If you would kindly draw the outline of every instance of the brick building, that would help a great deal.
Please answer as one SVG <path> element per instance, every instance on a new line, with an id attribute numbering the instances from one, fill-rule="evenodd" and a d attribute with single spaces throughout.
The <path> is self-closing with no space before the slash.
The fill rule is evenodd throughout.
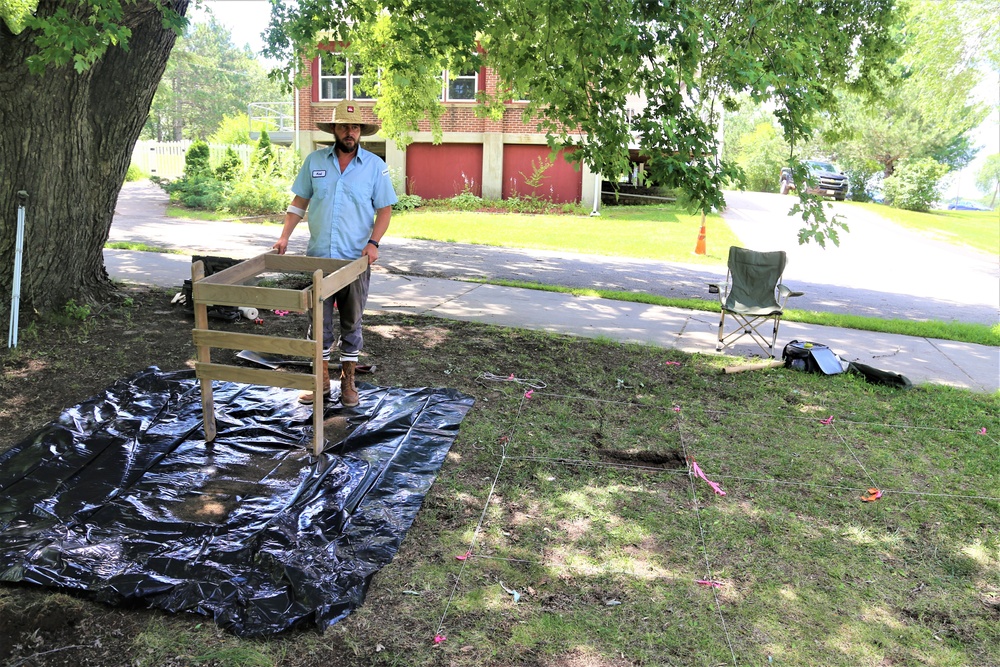
<path id="1" fill-rule="evenodd" d="M 404 149 L 378 135 L 364 138 L 361 145 L 385 159 L 393 173 L 398 191 L 427 198 L 447 198 L 467 190 L 488 199 L 504 199 L 514 196 L 536 195 L 558 203 L 579 202 L 586 206 L 593 206 L 596 178 L 584 164 L 578 170 L 565 160 L 561 151 L 552 166 L 545 170 L 538 186 L 533 188 L 525 182 L 550 155 L 544 134 L 532 123 L 522 122 L 524 102 L 507 101 L 502 119 L 497 121 L 476 116 L 476 92 L 495 92 L 498 81 L 491 69 L 483 68 L 454 77 L 442 73 L 442 100 L 446 110 L 441 119 L 442 143 L 433 145 L 430 122 L 422 121 L 417 132 L 411 134 L 413 141 Z M 338 53 L 324 51 L 311 63 L 312 84 L 297 91 L 298 145 L 303 155 L 332 142 L 331 135 L 317 129 L 315 123 L 330 120 L 334 105 L 343 98 L 355 100 L 366 118 L 375 119 L 371 109 L 375 101 L 359 87 L 360 70 Z"/>

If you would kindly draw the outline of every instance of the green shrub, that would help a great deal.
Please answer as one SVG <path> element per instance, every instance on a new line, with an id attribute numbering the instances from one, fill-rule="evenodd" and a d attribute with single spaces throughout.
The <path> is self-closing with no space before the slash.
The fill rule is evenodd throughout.
<path id="1" fill-rule="evenodd" d="M 560 208 L 548 200 L 532 195 L 514 196 L 507 199 L 488 203 L 492 206 L 507 212 L 516 213 L 533 214 L 546 213 Z"/>
<path id="2" fill-rule="evenodd" d="M 459 210 L 470 211 L 480 209 L 483 205 L 483 199 L 473 193 L 469 190 L 466 190 L 461 193 L 452 197 L 447 200 L 451 206 Z"/>
<path id="3" fill-rule="evenodd" d="M 773 124 L 769 122 L 758 123 L 753 131 L 741 137 L 739 141 L 739 151 L 736 161 L 743 172 L 745 180 L 745 188 L 750 191 L 767 192 L 777 192 L 780 179 L 780 171 L 787 161 L 788 147 L 785 141 L 777 132 Z"/>
<path id="4" fill-rule="evenodd" d="M 210 158 L 210 150 L 208 144 L 203 141 L 199 140 L 192 143 L 185 156 L 184 177 L 202 176 L 211 173 Z"/>
<path id="5" fill-rule="evenodd" d="M 216 168 L 215 173 L 216 179 L 222 181 L 233 181 L 237 179 L 242 175 L 243 169 L 243 163 L 239 156 L 231 146 L 227 146 L 226 151 L 221 164 Z"/>
<path id="6" fill-rule="evenodd" d="M 294 149 L 286 147 L 276 147 L 272 145 L 274 160 L 271 174 L 275 177 L 286 180 L 290 183 L 295 179 L 302 163 L 302 159 Z"/>
<path id="7" fill-rule="evenodd" d="M 223 210 L 242 216 L 261 215 L 281 212 L 286 209 L 291 198 L 289 182 L 279 179 L 255 178 L 247 176 L 235 181 L 222 206 Z"/>
<path id="8" fill-rule="evenodd" d="M 843 169 L 843 173 L 848 177 L 850 184 L 850 197 L 851 201 L 866 202 L 872 201 L 873 192 L 869 190 L 869 184 L 878 183 L 880 179 L 876 178 L 883 170 L 883 166 L 876 161 L 863 158 L 854 158 L 848 157 L 842 159 L 840 165 Z"/>
<path id="9" fill-rule="evenodd" d="M 80 321 L 84 321 L 91 315 L 91 307 L 86 304 L 76 304 L 75 299 L 69 299 L 64 306 L 64 314 L 68 319 Z"/>
<path id="10" fill-rule="evenodd" d="M 400 196 L 397 203 L 392 206 L 393 211 L 405 211 L 415 209 L 423 204 L 423 200 L 420 196 L 412 194 L 405 194 Z"/>
<path id="11" fill-rule="evenodd" d="M 569 202 L 560 204 L 541 197 L 531 195 L 527 196 L 513 197 L 504 200 L 493 200 L 483 203 L 490 208 L 511 213 L 532 214 L 583 214 L 588 213 L 590 209 L 585 209 L 581 204 Z"/>
<path id="12" fill-rule="evenodd" d="M 892 175 L 884 180 L 885 201 L 893 207 L 922 212 L 928 211 L 932 203 L 938 200 L 940 194 L 938 185 L 941 178 L 948 172 L 949 168 L 930 158 L 924 158 L 917 160 L 900 162 Z"/>
<path id="13" fill-rule="evenodd" d="M 505 200 L 497 199 L 484 199 L 473 194 L 469 190 L 449 198 L 441 199 L 421 200 L 421 205 L 437 210 L 482 211 L 498 213 L 537 214 L 586 214 L 590 211 L 577 203 L 569 203 L 559 204 L 535 195 L 513 196 Z"/>
<path id="14" fill-rule="evenodd" d="M 228 194 L 229 185 L 207 175 L 196 175 L 190 177 L 186 176 L 171 182 L 160 183 L 169 194 L 171 202 L 191 208 L 216 210 L 222 206 Z"/>
<path id="15" fill-rule="evenodd" d="M 131 182 L 148 179 L 150 175 L 142 170 L 141 168 L 134 164 L 129 166 L 125 178 L 125 182 Z"/>
<path id="16" fill-rule="evenodd" d="M 251 169 L 256 175 L 268 176 L 273 173 L 275 165 L 275 154 L 268 134 L 266 129 L 261 129 L 259 139 L 251 158 Z"/>

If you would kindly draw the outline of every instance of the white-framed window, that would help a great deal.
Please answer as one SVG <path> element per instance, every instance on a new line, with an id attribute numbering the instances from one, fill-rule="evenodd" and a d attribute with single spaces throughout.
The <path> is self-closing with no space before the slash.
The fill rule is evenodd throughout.
<path id="1" fill-rule="evenodd" d="M 360 64 L 347 60 L 343 54 L 326 51 L 321 51 L 319 62 L 319 100 L 368 100 L 373 99 L 372 95 L 363 89 L 360 84 L 363 73 L 363 68 Z"/>
<path id="2" fill-rule="evenodd" d="M 440 99 L 443 101 L 475 101 L 478 87 L 478 70 L 474 70 L 465 71 L 452 78 L 448 70 L 442 70 L 442 91 Z"/>

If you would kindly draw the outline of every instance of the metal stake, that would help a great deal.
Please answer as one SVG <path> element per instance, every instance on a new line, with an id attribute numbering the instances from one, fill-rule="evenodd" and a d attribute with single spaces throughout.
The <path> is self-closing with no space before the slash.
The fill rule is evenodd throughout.
<path id="1" fill-rule="evenodd" d="M 17 220 L 14 265 L 12 285 L 11 315 L 8 342 L 8 348 L 15 348 L 17 344 L 21 276 L 24 240 L 25 216 L 25 208 L 28 197 L 27 192 L 22 190 L 17 193 L 19 201 L 17 213 Z"/>

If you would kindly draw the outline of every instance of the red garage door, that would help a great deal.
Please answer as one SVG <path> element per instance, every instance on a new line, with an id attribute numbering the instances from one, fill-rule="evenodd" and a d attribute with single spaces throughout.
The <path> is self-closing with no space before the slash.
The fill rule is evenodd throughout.
<path id="1" fill-rule="evenodd" d="M 436 145 L 425 143 L 414 143 L 406 148 L 406 192 L 428 199 L 449 198 L 467 189 L 478 196 L 482 195 L 482 180 L 483 148 L 481 144 L 446 144 Z"/>
<path id="2" fill-rule="evenodd" d="M 514 196 L 534 195 L 557 203 L 580 202 L 582 192 L 582 174 L 564 159 L 564 151 L 560 151 L 551 165 L 545 169 L 537 187 L 531 187 L 525 181 L 532 178 L 541 167 L 550 163 L 550 150 L 547 146 L 529 145 L 505 144 L 503 158 L 503 173 L 502 196 L 505 200 Z"/>

